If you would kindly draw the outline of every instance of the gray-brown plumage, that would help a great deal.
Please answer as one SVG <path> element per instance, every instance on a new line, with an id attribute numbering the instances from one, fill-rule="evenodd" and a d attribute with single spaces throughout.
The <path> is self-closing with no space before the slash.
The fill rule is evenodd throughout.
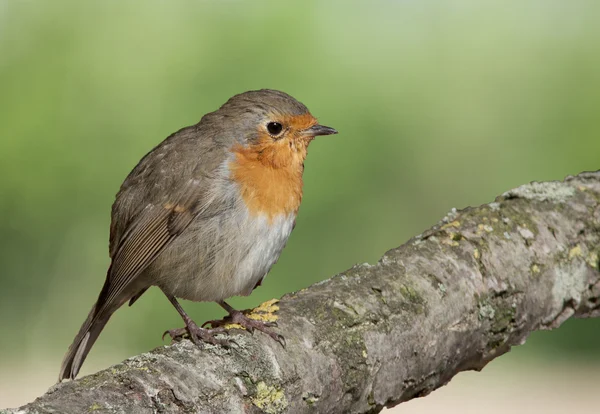
<path id="1" fill-rule="evenodd" d="M 271 90 L 259 90 L 234 96 L 218 110 L 203 117 L 199 123 L 174 133 L 145 156 L 124 181 L 113 205 L 109 249 L 111 260 L 105 283 L 96 302 L 64 358 L 58 380 L 76 376 L 89 351 L 112 314 L 128 300 L 132 305 L 151 285 L 160 287 L 184 319 L 186 330 L 194 342 L 224 343 L 213 336 L 223 328 L 204 329 L 197 326 L 183 311 L 176 298 L 198 301 L 215 301 L 227 310 L 233 320 L 250 330 L 256 328 L 281 341 L 282 337 L 272 331 L 268 325 L 251 320 L 225 303 L 226 298 L 236 295 L 248 295 L 262 280 L 279 256 L 292 230 L 301 197 L 303 163 L 308 145 L 315 136 L 336 133 L 333 129 L 319 125 L 305 106 L 286 94 Z M 171 330 L 171 336 L 180 335 L 184 330 Z"/>

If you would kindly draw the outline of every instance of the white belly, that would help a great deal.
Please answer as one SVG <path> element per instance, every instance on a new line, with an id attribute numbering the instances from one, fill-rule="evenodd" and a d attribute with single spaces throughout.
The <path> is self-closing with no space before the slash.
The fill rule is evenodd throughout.
<path id="1" fill-rule="evenodd" d="M 238 266 L 237 289 L 239 295 L 249 295 L 255 287 L 267 274 L 271 268 L 277 261 L 287 241 L 294 226 L 295 219 L 295 215 L 282 216 L 276 217 L 270 224 L 267 217 L 263 216 L 252 218 L 248 224 L 248 234 L 252 234 L 253 241 L 248 247 L 248 253 L 241 260 Z"/>

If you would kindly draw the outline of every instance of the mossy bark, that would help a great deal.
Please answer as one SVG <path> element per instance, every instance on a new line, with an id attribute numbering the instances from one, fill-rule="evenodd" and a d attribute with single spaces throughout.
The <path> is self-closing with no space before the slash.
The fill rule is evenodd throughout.
<path id="1" fill-rule="evenodd" d="M 229 349 L 208 345 L 202 350 L 185 341 L 153 350 L 91 376 L 58 385 L 32 403 L 11 412 L 32 413 L 190 413 L 194 412 L 347 413 L 373 412 L 428 393 L 445 384 L 460 371 L 480 368 L 525 340 L 533 330 L 557 328 L 568 317 L 591 317 L 600 315 L 600 172 L 568 177 L 564 182 L 532 183 L 506 193 L 490 204 L 453 212 L 433 228 L 385 254 L 376 265 L 361 264 L 310 288 L 284 296 L 278 304 L 278 330 L 288 340 L 286 349 L 264 335 L 231 330 L 237 345 Z"/>

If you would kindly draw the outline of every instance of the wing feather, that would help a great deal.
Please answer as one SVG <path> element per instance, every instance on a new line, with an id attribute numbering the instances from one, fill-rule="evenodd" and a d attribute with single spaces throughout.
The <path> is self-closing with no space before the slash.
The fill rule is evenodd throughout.
<path id="1" fill-rule="evenodd" d="M 117 301 L 127 300 L 131 297 L 123 298 L 122 294 L 171 242 L 185 230 L 198 214 L 202 212 L 197 206 L 201 204 L 196 201 L 204 194 L 199 193 L 201 189 L 196 180 L 190 180 L 183 193 L 183 197 L 163 205 L 154 205 L 146 207 L 124 235 L 114 255 L 108 274 L 109 285 L 100 297 L 98 302 L 102 304 L 98 310 L 99 314 L 103 308 L 112 306 Z M 139 292 L 139 286 L 137 291 L 132 291 L 130 296 L 132 297 Z"/>

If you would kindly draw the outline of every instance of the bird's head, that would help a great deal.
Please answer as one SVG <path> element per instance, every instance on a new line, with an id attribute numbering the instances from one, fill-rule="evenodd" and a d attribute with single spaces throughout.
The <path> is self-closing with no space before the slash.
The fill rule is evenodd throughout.
<path id="1" fill-rule="evenodd" d="M 236 130 L 230 132 L 236 137 L 237 145 L 247 151 L 253 151 L 263 161 L 275 167 L 288 165 L 292 163 L 302 163 L 306 155 L 308 145 L 317 136 L 337 134 L 336 129 L 318 124 L 317 120 L 304 105 L 289 95 L 279 91 L 263 89 L 264 90 L 251 91 L 236 95 L 231 98 L 214 114 L 221 118 L 222 122 L 230 124 Z"/>

